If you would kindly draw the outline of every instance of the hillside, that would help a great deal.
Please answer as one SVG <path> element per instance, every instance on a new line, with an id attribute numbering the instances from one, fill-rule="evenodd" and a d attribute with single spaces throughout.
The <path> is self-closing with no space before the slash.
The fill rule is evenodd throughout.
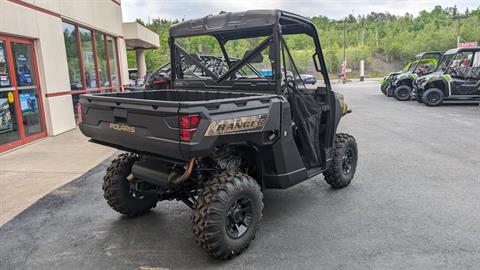
<path id="1" fill-rule="evenodd" d="M 406 14 L 402 16 L 395 16 L 388 13 L 371 13 L 367 15 L 357 17 L 350 15 L 343 21 L 334 20 L 324 16 L 316 16 L 311 18 L 318 30 L 329 72 L 333 74 L 338 73 L 343 57 L 343 31 L 345 25 L 346 35 L 348 66 L 358 72 L 359 60 L 366 60 L 366 76 L 378 76 L 401 68 L 406 61 L 410 59 L 418 52 L 432 50 L 445 50 L 456 47 L 457 31 L 459 31 L 462 40 L 480 42 L 480 7 L 473 10 L 458 11 L 455 7 L 446 7 L 436 6 L 432 11 L 422 11 L 415 17 L 410 14 Z M 170 21 L 159 18 L 146 23 L 138 21 L 159 34 L 162 48 L 146 52 L 147 69 L 152 70 L 168 60 L 168 28 L 178 21 Z M 299 58 L 309 62 L 311 48 L 307 47 L 309 43 L 301 37 L 293 37 L 287 40 L 290 48 L 295 51 Z M 129 67 L 135 66 L 134 52 L 129 52 Z M 457 19 L 461 15 L 460 28 Z"/>

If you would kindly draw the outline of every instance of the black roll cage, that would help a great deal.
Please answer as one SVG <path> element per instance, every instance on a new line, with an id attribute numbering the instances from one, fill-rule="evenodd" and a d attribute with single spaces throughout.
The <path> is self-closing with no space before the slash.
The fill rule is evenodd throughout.
<path id="1" fill-rule="evenodd" d="M 310 20 L 301 16 L 288 12 L 278 10 L 270 11 L 274 18 L 270 24 L 249 25 L 240 29 L 236 29 L 231 27 L 219 28 L 211 30 L 206 26 L 207 20 L 213 20 L 225 17 L 225 15 L 219 15 L 207 17 L 200 20 L 206 25 L 200 30 L 191 26 L 194 22 L 186 21 L 171 28 L 178 28 L 177 33 L 171 29 L 170 33 L 169 42 L 171 57 L 171 74 L 172 88 L 175 88 L 177 80 L 181 81 L 181 85 L 184 86 L 188 84 L 187 80 L 178 79 L 178 75 L 180 72 L 181 66 L 177 60 L 180 59 L 179 52 L 200 67 L 205 73 L 214 80 L 207 82 L 213 85 L 218 86 L 231 84 L 230 87 L 236 82 L 225 81 L 231 77 L 241 68 L 261 52 L 268 46 L 273 50 L 272 70 L 274 89 L 277 95 L 282 93 L 281 56 L 281 46 L 284 42 L 283 35 L 300 34 L 306 34 L 313 39 L 315 46 L 315 53 L 311 56 L 313 57 L 316 70 L 322 74 L 327 91 L 331 91 L 331 86 L 321 46 L 316 28 Z M 175 41 L 178 38 L 198 36 L 203 36 L 208 35 L 215 37 L 218 42 L 224 58 L 230 68 L 227 72 L 219 77 L 210 70 L 191 55 Z M 233 65 L 224 45 L 230 40 L 240 39 L 250 37 L 265 37 L 267 38 Z M 259 80 L 242 80 L 241 82 L 244 86 L 246 82 L 252 82 L 252 86 Z M 227 19 L 235 14 L 227 13 Z M 318 58 L 320 67 L 318 67 L 315 57 Z"/>

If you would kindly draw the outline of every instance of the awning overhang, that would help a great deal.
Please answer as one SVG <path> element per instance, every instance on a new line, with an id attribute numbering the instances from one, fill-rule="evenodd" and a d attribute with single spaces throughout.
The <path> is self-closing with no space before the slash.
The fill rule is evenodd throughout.
<path id="1" fill-rule="evenodd" d="M 127 49 L 156 49 L 160 47 L 159 37 L 156 33 L 152 31 L 140 24 L 136 22 L 129 22 L 127 23 L 123 23 L 123 28 L 124 38 Z"/>

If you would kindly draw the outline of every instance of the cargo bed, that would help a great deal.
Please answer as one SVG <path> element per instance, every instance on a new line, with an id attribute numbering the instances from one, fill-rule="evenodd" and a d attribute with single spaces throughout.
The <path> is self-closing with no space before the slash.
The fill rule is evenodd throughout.
<path id="1" fill-rule="evenodd" d="M 168 157 L 181 160 L 186 160 L 193 156 L 206 156 L 218 137 L 204 135 L 213 120 L 256 115 L 268 115 L 272 105 L 283 100 L 280 96 L 255 93 L 248 93 L 213 91 L 183 90 L 159 90 L 157 91 L 123 92 L 115 93 L 82 95 L 80 101 L 82 112 L 82 122 L 80 126 L 81 131 L 95 142 L 111 146 L 128 151 Z M 185 141 L 180 138 L 181 122 L 181 116 L 198 115 L 200 120 L 197 127 L 193 130 L 191 140 Z"/>

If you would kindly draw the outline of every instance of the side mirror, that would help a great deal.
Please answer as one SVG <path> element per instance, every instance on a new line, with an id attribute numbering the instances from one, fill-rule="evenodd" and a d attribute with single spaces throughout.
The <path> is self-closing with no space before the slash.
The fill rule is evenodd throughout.
<path id="1" fill-rule="evenodd" d="M 315 68 L 317 72 L 321 72 L 321 70 L 320 66 L 318 62 L 318 55 L 316 51 L 312 56 L 313 61 Z"/>

